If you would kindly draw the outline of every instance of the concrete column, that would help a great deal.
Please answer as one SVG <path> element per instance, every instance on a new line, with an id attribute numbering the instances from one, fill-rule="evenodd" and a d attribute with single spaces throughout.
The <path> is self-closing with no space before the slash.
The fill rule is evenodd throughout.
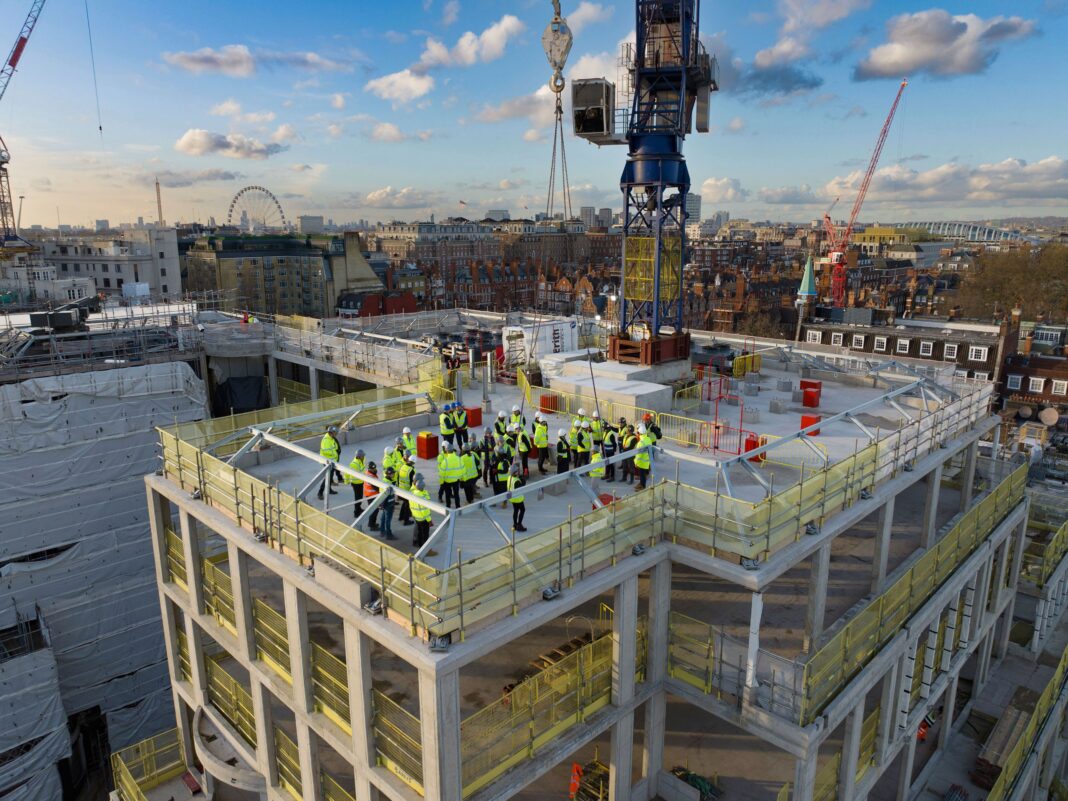
<path id="1" fill-rule="evenodd" d="M 187 711 L 188 707 L 177 692 L 172 692 L 175 715 L 177 726 L 178 737 L 187 766 L 192 766 L 195 760 L 195 753 L 192 735 L 191 713 Z"/>
<path id="2" fill-rule="evenodd" d="M 257 745 L 256 750 L 257 769 L 266 779 L 268 786 L 278 786 L 277 762 L 274 735 L 274 726 L 270 692 L 264 685 L 251 675 L 251 694 L 255 719 Z"/>
<path id="3" fill-rule="evenodd" d="M 991 631 L 984 638 L 979 647 L 979 654 L 978 665 L 976 673 L 974 695 L 978 696 L 980 692 L 984 689 L 989 677 L 989 672 L 993 641 L 993 632 Z"/>
<path id="4" fill-rule="evenodd" d="M 915 756 L 917 745 L 917 737 L 913 734 L 906 739 L 907 745 L 903 757 L 900 770 L 898 784 L 897 801 L 907 801 L 909 794 L 915 761 Z"/>
<path id="5" fill-rule="evenodd" d="M 941 728 L 939 733 L 938 748 L 943 751 L 947 744 L 952 728 L 952 724 L 955 713 L 956 700 L 959 678 L 959 673 L 951 675 L 943 697 L 943 711 Z"/>
<path id="6" fill-rule="evenodd" d="M 268 355 L 267 359 L 268 375 L 269 401 L 272 408 L 280 405 L 278 382 L 277 359 L 272 355 Z"/>
<path id="7" fill-rule="evenodd" d="M 986 610 L 992 565 L 992 557 L 986 560 L 980 568 L 978 578 L 972 611 L 973 634 L 977 637 L 985 624 L 987 615 Z"/>
<path id="8" fill-rule="evenodd" d="M 921 534 L 921 544 L 925 549 L 929 549 L 935 543 L 938 531 L 937 516 L 943 470 L 944 465 L 940 463 L 926 476 L 927 488 L 923 521 L 923 528 Z"/>
<path id="9" fill-rule="evenodd" d="M 419 672 L 419 694 L 423 771 L 424 798 L 440 801 L 462 801 L 462 779 L 460 767 L 460 725 L 459 670 L 441 674 L 422 668 Z"/>
<path id="10" fill-rule="evenodd" d="M 205 391 L 205 412 L 208 418 L 212 417 L 211 397 L 212 399 L 210 372 L 207 355 L 202 352 L 199 359 L 201 375 Z"/>
<path id="11" fill-rule="evenodd" d="M 633 698 L 635 687 L 637 598 L 638 592 L 637 576 L 633 576 L 622 581 L 615 589 L 612 641 L 613 655 L 612 703 L 618 706 L 628 703 Z M 623 716 L 611 729 L 611 756 L 609 764 L 609 801 L 629 801 L 632 775 L 634 720 L 633 712 Z"/>
<path id="12" fill-rule="evenodd" d="M 165 525 L 169 520 L 169 503 L 165 503 L 161 495 L 146 487 L 148 509 L 153 551 L 153 558 L 158 587 L 162 587 L 167 581 L 169 573 L 166 563 L 166 542 Z"/>
<path id="13" fill-rule="evenodd" d="M 285 612 L 294 702 L 305 711 L 314 710 L 313 687 L 310 673 L 311 667 L 310 655 L 311 645 L 309 639 L 307 615 L 307 598 L 292 584 L 283 578 L 284 613 Z"/>
<path id="14" fill-rule="evenodd" d="M 311 400 L 319 400 L 319 377 L 317 368 L 313 366 L 309 366 L 309 380 Z"/>
<path id="15" fill-rule="evenodd" d="M 649 627 L 647 638 L 646 680 L 651 686 L 663 682 L 667 672 L 669 637 L 672 566 L 670 561 L 664 560 L 651 569 L 649 588 Z M 645 726 L 643 742 L 643 775 L 646 781 L 646 798 L 654 798 L 659 790 L 658 778 L 663 765 L 663 754 L 666 720 L 666 693 L 658 690 L 645 704 Z"/>
<path id="16" fill-rule="evenodd" d="M 373 704 L 372 695 L 371 642 L 352 622 L 344 621 L 344 635 L 347 681 L 354 756 L 355 798 L 378 801 L 378 790 L 369 780 L 370 773 L 377 761 L 372 719 Z"/>
<path id="17" fill-rule="evenodd" d="M 806 625 L 803 648 L 807 653 L 816 649 L 818 640 L 823 631 L 828 586 L 831 551 L 831 543 L 828 541 L 817 550 L 811 557 L 808 606 L 806 617 Z"/>
<path id="18" fill-rule="evenodd" d="M 231 590 L 233 597 L 235 613 L 235 623 L 240 654 L 250 663 L 256 659 L 256 651 L 253 626 L 252 597 L 249 584 L 248 555 L 230 541 L 228 545 L 228 561 L 231 579 Z"/>
<path id="19" fill-rule="evenodd" d="M 876 754 L 876 763 L 881 766 L 886 760 L 894 729 L 895 709 L 895 703 L 901 694 L 897 685 L 901 674 L 901 659 L 892 664 L 891 669 L 884 678 L 881 692 L 879 729 L 877 737 Z"/>
<path id="20" fill-rule="evenodd" d="M 812 747 L 807 756 L 796 760 L 792 796 L 792 801 L 813 801 L 818 760 L 818 748 Z"/>
<path id="21" fill-rule="evenodd" d="M 754 700 L 752 696 L 758 684 L 757 673 L 759 654 L 759 638 L 763 604 L 763 598 L 762 593 L 753 592 L 751 596 L 751 610 L 746 661 L 745 686 L 744 694 L 748 703 L 753 704 Z"/>
<path id="22" fill-rule="evenodd" d="M 180 531 L 183 547 L 183 556 L 185 564 L 188 589 L 192 609 L 197 613 L 204 613 L 202 573 L 200 563 L 200 551 L 196 523 L 185 510 L 179 512 Z"/>
<path id="23" fill-rule="evenodd" d="M 320 778 L 319 755 L 318 741 L 316 736 L 307 724 L 301 723 L 298 719 L 297 724 L 297 744 L 301 776 L 302 801 L 322 801 L 322 783 Z"/>
<path id="24" fill-rule="evenodd" d="M 860 752 L 860 742 L 863 728 L 864 710 L 864 701 L 862 698 L 860 704 L 852 710 L 846 719 L 845 724 L 842 754 L 842 760 L 839 773 L 839 789 L 837 797 L 846 801 L 851 801 L 855 791 L 857 770 Z"/>
<path id="25" fill-rule="evenodd" d="M 901 668 L 897 706 L 896 710 L 898 718 L 898 728 L 909 737 L 907 717 L 911 707 L 911 698 L 914 676 L 916 657 L 920 645 L 917 639 L 909 643 Z"/>
<path id="26" fill-rule="evenodd" d="M 207 695 L 208 681 L 207 675 L 206 660 L 203 649 L 203 639 L 200 627 L 194 623 L 191 615 L 187 613 L 185 617 L 185 629 L 189 650 L 189 655 L 191 674 L 191 682 L 193 689 L 193 696 L 198 705 L 205 706 L 209 703 Z"/>
<path id="27" fill-rule="evenodd" d="M 978 451 L 978 442 L 974 442 L 965 449 L 964 463 L 961 475 L 962 482 L 959 508 L 962 512 L 967 510 L 970 506 L 973 498 Z"/>
<path id="28" fill-rule="evenodd" d="M 873 560 L 871 590 L 872 594 L 880 594 L 885 587 L 890 542 L 891 540 L 896 496 L 891 496 L 881 508 L 877 525 L 875 549 Z"/>

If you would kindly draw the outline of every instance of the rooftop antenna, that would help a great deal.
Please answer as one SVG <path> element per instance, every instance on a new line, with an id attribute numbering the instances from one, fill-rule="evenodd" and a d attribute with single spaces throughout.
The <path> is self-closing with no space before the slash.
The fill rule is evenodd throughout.
<path id="1" fill-rule="evenodd" d="M 162 210 L 160 183 L 157 176 L 155 180 L 155 185 L 157 204 L 158 223 L 160 228 L 164 228 L 164 222 Z"/>

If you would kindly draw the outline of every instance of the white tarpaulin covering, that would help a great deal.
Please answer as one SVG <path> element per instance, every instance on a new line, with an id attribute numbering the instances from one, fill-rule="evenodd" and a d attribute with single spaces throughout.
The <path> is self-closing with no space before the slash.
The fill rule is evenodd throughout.
<path id="1" fill-rule="evenodd" d="M 155 428 L 204 418 L 204 388 L 186 363 L 172 363 L 42 378 L 0 387 L 0 628 L 14 625 L 17 613 L 30 618 L 39 610 L 51 634 L 53 705 L 65 738 L 67 716 L 98 706 L 106 714 L 111 746 L 118 748 L 173 726 L 173 706 L 158 699 L 170 697 L 143 477 L 158 468 L 158 437 Z M 49 777 L 56 771 L 27 764 L 16 795 L 0 795 L 0 799 L 57 799 L 62 793 Z M 32 679 L 15 677 L 0 688 L 0 710 L 16 705 L 23 714 Z M 0 719 L 0 754 L 15 733 Z"/>

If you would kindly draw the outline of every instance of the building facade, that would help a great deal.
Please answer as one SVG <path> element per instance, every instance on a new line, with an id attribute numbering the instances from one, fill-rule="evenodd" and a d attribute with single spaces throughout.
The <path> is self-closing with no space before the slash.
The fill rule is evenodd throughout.
<path id="1" fill-rule="evenodd" d="M 62 238 L 54 240 L 44 240 L 40 243 L 45 264 L 54 269 L 57 280 L 88 278 L 94 283 L 96 293 L 111 296 L 136 295 L 157 298 L 178 298 L 182 293 L 181 268 L 176 230 L 172 228 L 158 229 L 128 229 L 119 236 Z"/>

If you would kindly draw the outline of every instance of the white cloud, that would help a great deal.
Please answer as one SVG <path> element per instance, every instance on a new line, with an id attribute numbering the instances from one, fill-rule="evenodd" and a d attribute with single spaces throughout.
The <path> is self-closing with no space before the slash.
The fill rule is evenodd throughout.
<path id="1" fill-rule="evenodd" d="M 293 125 L 287 123 L 279 125 L 271 137 L 271 141 L 275 143 L 282 144 L 288 143 L 296 141 L 299 137 Z"/>
<path id="2" fill-rule="evenodd" d="M 189 129 L 174 143 L 175 151 L 194 156 L 219 155 L 229 158 L 261 160 L 285 150 L 286 146 L 277 143 L 265 144 L 256 139 L 235 133 L 225 135 L 201 129 Z"/>
<path id="3" fill-rule="evenodd" d="M 370 129 L 369 137 L 375 141 L 392 143 L 405 141 L 408 137 L 404 134 L 396 124 L 388 122 L 379 122 Z"/>
<path id="4" fill-rule="evenodd" d="M 334 139 L 340 138 L 344 132 L 343 125 L 334 123 L 335 124 L 329 124 L 326 129 L 329 136 Z"/>
<path id="5" fill-rule="evenodd" d="M 331 96 L 330 104 L 334 109 L 341 110 L 345 108 L 346 102 L 346 96 L 342 93 L 336 93 Z"/>
<path id="6" fill-rule="evenodd" d="M 760 51 L 755 55 L 754 64 L 757 69 L 781 68 L 811 57 L 814 53 L 809 43 L 813 33 L 848 17 L 854 13 L 871 6 L 871 0 L 779 0 L 777 8 L 783 21 L 779 38 L 773 46 Z"/>
<path id="7" fill-rule="evenodd" d="M 607 6 L 587 0 L 582 0 L 574 11 L 566 15 L 567 22 L 573 33 L 577 34 L 590 24 L 606 21 L 612 17 L 615 9 L 611 6 Z"/>
<path id="8" fill-rule="evenodd" d="M 413 73 L 411 69 L 406 69 L 371 80 L 365 85 L 364 89 L 383 99 L 399 104 L 410 102 L 426 95 L 434 88 L 435 82 L 433 76 Z"/>
<path id="9" fill-rule="evenodd" d="M 1033 163 L 1017 158 L 973 166 L 957 162 L 947 163 L 921 172 L 898 163 L 876 171 L 869 192 L 870 202 L 936 203 L 940 202 L 976 205 L 1025 203 L 1062 204 L 1068 200 L 1068 159 L 1051 156 Z M 822 193 L 827 197 L 855 195 L 864 174 L 858 170 L 846 176 L 837 177 L 827 184 Z"/>
<path id="10" fill-rule="evenodd" d="M 407 41 L 408 35 L 405 33 L 393 30 L 388 30 L 383 33 L 383 37 L 388 42 L 392 44 L 401 44 Z"/>
<path id="11" fill-rule="evenodd" d="M 465 32 L 451 49 L 440 41 L 431 37 L 426 40 L 425 47 L 418 63 L 414 68 L 420 73 L 433 68 L 451 66 L 469 66 L 479 63 L 489 63 L 503 56 L 509 42 L 525 30 L 525 24 L 513 15 L 507 14 L 478 34 L 471 31 Z"/>
<path id="12" fill-rule="evenodd" d="M 522 138 L 527 142 L 542 142 L 546 140 L 546 137 L 543 131 L 535 128 L 532 128 L 525 131 Z"/>
<path id="13" fill-rule="evenodd" d="M 748 192 L 743 189 L 738 179 L 725 177 L 723 178 L 708 178 L 702 183 L 700 192 L 703 202 L 711 204 L 744 201 L 748 196 Z"/>
<path id="14" fill-rule="evenodd" d="M 241 114 L 241 105 L 236 101 L 232 99 L 228 99 L 213 106 L 209 112 L 211 115 L 229 117 Z"/>
<path id="15" fill-rule="evenodd" d="M 434 204 L 436 197 L 410 186 L 397 189 L 390 185 L 367 193 L 362 199 L 363 205 L 378 209 L 406 209 L 427 208 Z"/>
<path id="16" fill-rule="evenodd" d="M 164 188 L 180 188 L 192 186 L 199 183 L 210 182 L 222 182 L 243 179 L 244 175 L 238 172 L 214 168 L 200 171 L 183 171 L 165 170 L 153 173 L 152 178 L 157 179 Z M 146 173 L 146 183 L 148 177 Z"/>
<path id="17" fill-rule="evenodd" d="M 745 128 L 745 121 L 740 117 L 736 116 L 730 120 L 726 127 L 726 131 L 729 133 L 741 133 Z"/>
<path id="18" fill-rule="evenodd" d="M 758 198 L 765 203 L 776 205 L 805 205 L 822 202 L 822 198 L 815 193 L 809 185 L 804 185 L 773 188 L 761 188 L 757 194 Z"/>
<path id="19" fill-rule="evenodd" d="M 528 183 L 525 179 L 502 179 L 497 186 L 498 190 L 507 191 L 520 188 Z"/>
<path id="20" fill-rule="evenodd" d="M 442 16 L 442 24 L 445 28 L 455 23 L 459 16 L 460 10 L 460 4 L 459 0 L 448 0 L 444 6 Z"/>
<path id="21" fill-rule="evenodd" d="M 999 45 L 1028 38 L 1038 33 L 1035 22 L 1018 17 L 994 17 L 985 20 L 973 14 L 952 16 L 939 8 L 911 14 L 902 14 L 887 22 L 888 42 L 874 48 L 854 70 L 854 78 L 858 80 L 914 75 L 923 72 L 942 77 L 976 74 L 985 71 L 999 55 Z"/>
<path id="22" fill-rule="evenodd" d="M 247 45 L 230 44 L 218 48 L 206 47 L 190 52 L 165 52 L 162 56 L 166 63 L 192 73 L 216 73 L 234 77 L 249 77 L 256 73 L 259 66 L 283 66 L 312 71 L 349 72 L 353 69 L 350 63 L 327 58 L 310 51 L 298 52 L 258 51 L 253 53 Z"/>

